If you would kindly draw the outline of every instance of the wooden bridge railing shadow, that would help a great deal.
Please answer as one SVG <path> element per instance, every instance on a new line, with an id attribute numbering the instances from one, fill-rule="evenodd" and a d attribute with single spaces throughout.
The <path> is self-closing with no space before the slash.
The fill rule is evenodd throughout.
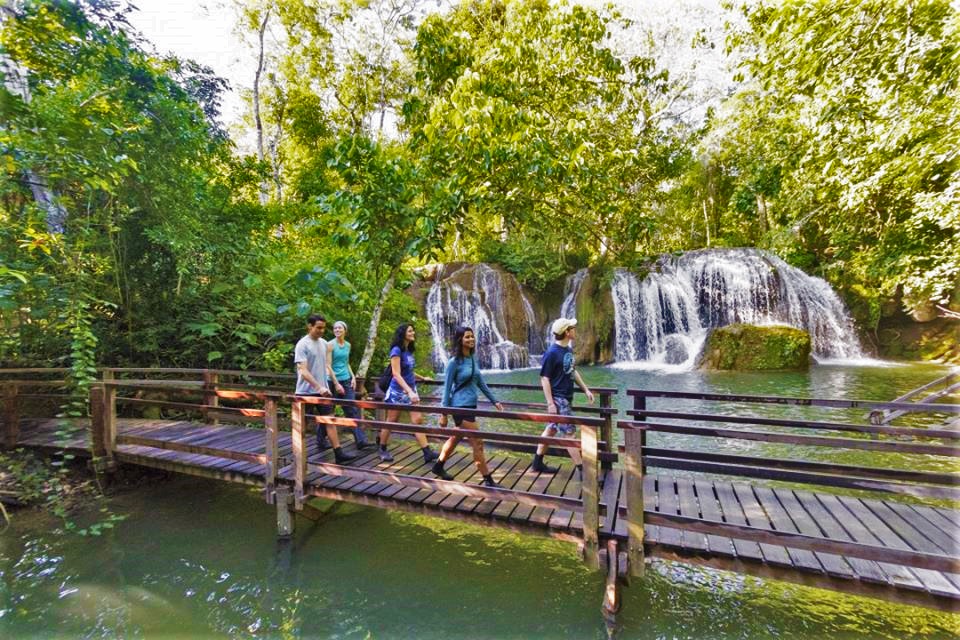
<path id="1" fill-rule="evenodd" d="M 656 509 L 644 501 L 644 476 L 649 466 L 718 477 L 739 477 L 838 489 L 845 491 L 858 490 L 921 498 L 960 501 L 960 474 L 840 464 L 829 462 L 720 453 L 719 447 L 695 449 L 677 446 L 650 446 L 647 435 L 657 433 L 713 439 L 713 443 L 732 440 L 885 453 L 911 453 L 952 458 L 960 457 L 960 434 L 956 430 L 854 424 L 843 422 L 765 417 L 742 411 L 725 415 L 707 410 L 685 411 L 676 408 L 680 402 L 726 403 L 747 404 L 753 409 L 770 404 L 840 409 L 901 410 L 905 403 L 655 391 L 631 389 L 626 392 L 634 401 L 634 408 L 627 412 L 633 419 L 617 422 L 623 432 L 629 565 L 635 572 L 642 570 L 645 550 L 661 546 L 685 553 L 699 551 L 681 546 L 678 540 L 662 539 L 645 546 L 645 527 L 663 527 L 807 551 L 949 573 L 960 573 L 960 559 L 955 542 L 951 548 L 940 531 L 939 545 L 902 529 L 907 545 L 899 536 L 885 537 L 873 516 L 855 526 L 836 526 L 846 516 L 808 510 L 791 502 L 792 514 L 775 502 L 768 512 L 783 519 L 767 529 L 733 522 L 728 518 L 686 515 L 683 509 Z M 960 415 L 960 405 L 932 404 L 924 408 L 912 405 L 909 410 Z M 648 408 L 651 397 L 669 401 L 670 410 Z M 891 511 L 888 518 L 896 529 L 896 514 Z"/>

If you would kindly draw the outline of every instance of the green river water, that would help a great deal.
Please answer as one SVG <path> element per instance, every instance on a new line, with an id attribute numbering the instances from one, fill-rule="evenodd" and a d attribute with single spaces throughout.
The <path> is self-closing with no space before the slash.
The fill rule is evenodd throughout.
<path id="1" fill-rule="evenodd" d="M 178 477 L 120 493 L 112 499 L 112 508 L 128 517 L 100 538 L 62 537 L 47 533 L 57 523 L 38 513 L 18 512 L 0 537 L 0 638 L 209 638 L 232 637 L 299 638 L 607 638 L 599 610 L 604 578 L 582 567 L 571 544 L 369 508 L 346 506 L 320 525 L 300 519 L 292 543 L 277 542 L 273 509 L 264 504 L 256 490 L 200 479 Z M 958 615 L 656 560 L 644 579 L 624 589 L 618 638 L 956 638 L 960 632 Z M 927 365 L 884 367 L 827 365 L 803 374 L 708 374 L 584 368 L 582 373 L 590 385 L 682 390 L 888 400 L 945 372 L 946 368 Z M 886 456 L 885 465 L 950 470 L 950 463 L 923 456 Z M 536 382 L 535 370 L 487 376 L 489 381 Z M 775 415 L 819 415 L 806 408 L 774 407 Z"/>

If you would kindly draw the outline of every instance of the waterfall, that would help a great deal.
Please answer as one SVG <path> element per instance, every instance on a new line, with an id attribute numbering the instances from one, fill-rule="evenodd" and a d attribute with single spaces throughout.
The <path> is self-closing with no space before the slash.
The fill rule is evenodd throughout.
<path id="1" fill-rule="evenodd" d="M 642 281 L 625 269 L 615 269 L 612 292 L 615 309 L 615 360 L 620 361 L 645 361 L 653 363 L 692 366 L 702 347 L 709 329 L 735 323 L 762 325 L 779 324 L 805 329 L 811 336 L 813 356 L 818 359 L 863 357 L 852 321 L 839 297 L 824 280 L 807 275 L 768 252 L 752 249 L 692 251 L 680 257 L 663 257 Z"/>
<path id="2" fill-rule="evenodd" d="M 477 356 L 480 366 L 485 369 L 511 369 L 536 365 L 536 359 L 532 354 L 542 354 L 544 347 L 543 337 L 539 335 L 540 325 L 533 307 L 514 277 L 482 264 L 440 265 L 426 299 L 426 313 L 431 326 L 434 348 L 432 359 L 435 370 L 443 370 L 449 355 L 448 351 L 456 326 L 463 325 L 473 328 L 477 339 Z M 512 300 L 520 305 L 520 309 L 507 309 Z M 523 325 L 518 327 L 509 324 L 519 322 Z"/>
<path id="3" fill-rule="evenodd" d="M 582 284 L 588 273 L 588 269 L 584 268 L 579 270 L 574 274 L 567 277 L 564 290 L 564 299 L 561 308 L 559 317 L 568 318 L 576 318 L 576 300 Z"/>

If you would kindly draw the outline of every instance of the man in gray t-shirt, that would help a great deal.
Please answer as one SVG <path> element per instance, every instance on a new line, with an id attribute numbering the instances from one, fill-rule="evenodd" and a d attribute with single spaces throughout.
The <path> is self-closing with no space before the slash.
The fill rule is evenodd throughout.
<path id="1" fill-rule="evenodd" d="M 297 374 L 296 395 L 309 396 L 331 396 L 327 382 L 328 377 L 332 377 L 332 371 L 327 360 L 327 343 L 322 337 L 326 327 L 325 317 L 318 315 L 310 315 L 307 320 L 307 334 L 297 342 L 294 353 Z M 334 447 L 335 460 L 339 464 L 355 459 L 355 456 L 342 452 L 336 426 L 327 424 L 324 429 L 317 429 L 317 442 L 321 451 L 327 448 L 324 435 Z M 308 415 L 329 415 L 333 413 L 333 406 L 311 404 L 306 406 Z"/>

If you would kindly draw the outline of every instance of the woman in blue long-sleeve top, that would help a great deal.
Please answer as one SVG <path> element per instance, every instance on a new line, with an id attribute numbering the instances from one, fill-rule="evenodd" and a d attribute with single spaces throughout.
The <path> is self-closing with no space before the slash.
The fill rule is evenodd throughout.
<path id="1" fill-rule="evenodd" d="M 446 366 L 442 406 L 456 408 L 477 408 L 478 389 L 502 412 L 503 406 L 495 397 L 484 381 L 475 357 L 476 338 L 474 332 L 471 328 L 461 326 L 456 329 L 453 340 L 453 354 Z M 482 440 L 474 438 L 467 438 L 473 450 L 474 461 L 483 478 L 483 485 L 489 487 L 499 487 L 489 470 L 485 459 Z M 437 460 L 432 469 L 433 473 L 445 480 L 454 479 L 444 469 L 445 461 L 449 458 L 461 436 L 453 436 L 446 441 Z M 464 429 L 477 430 L 476 416 L 454 416 L 455 425 Z M 447 427 L 447 415 L 442 415 L 440 419 L 440 427 Z"/>

